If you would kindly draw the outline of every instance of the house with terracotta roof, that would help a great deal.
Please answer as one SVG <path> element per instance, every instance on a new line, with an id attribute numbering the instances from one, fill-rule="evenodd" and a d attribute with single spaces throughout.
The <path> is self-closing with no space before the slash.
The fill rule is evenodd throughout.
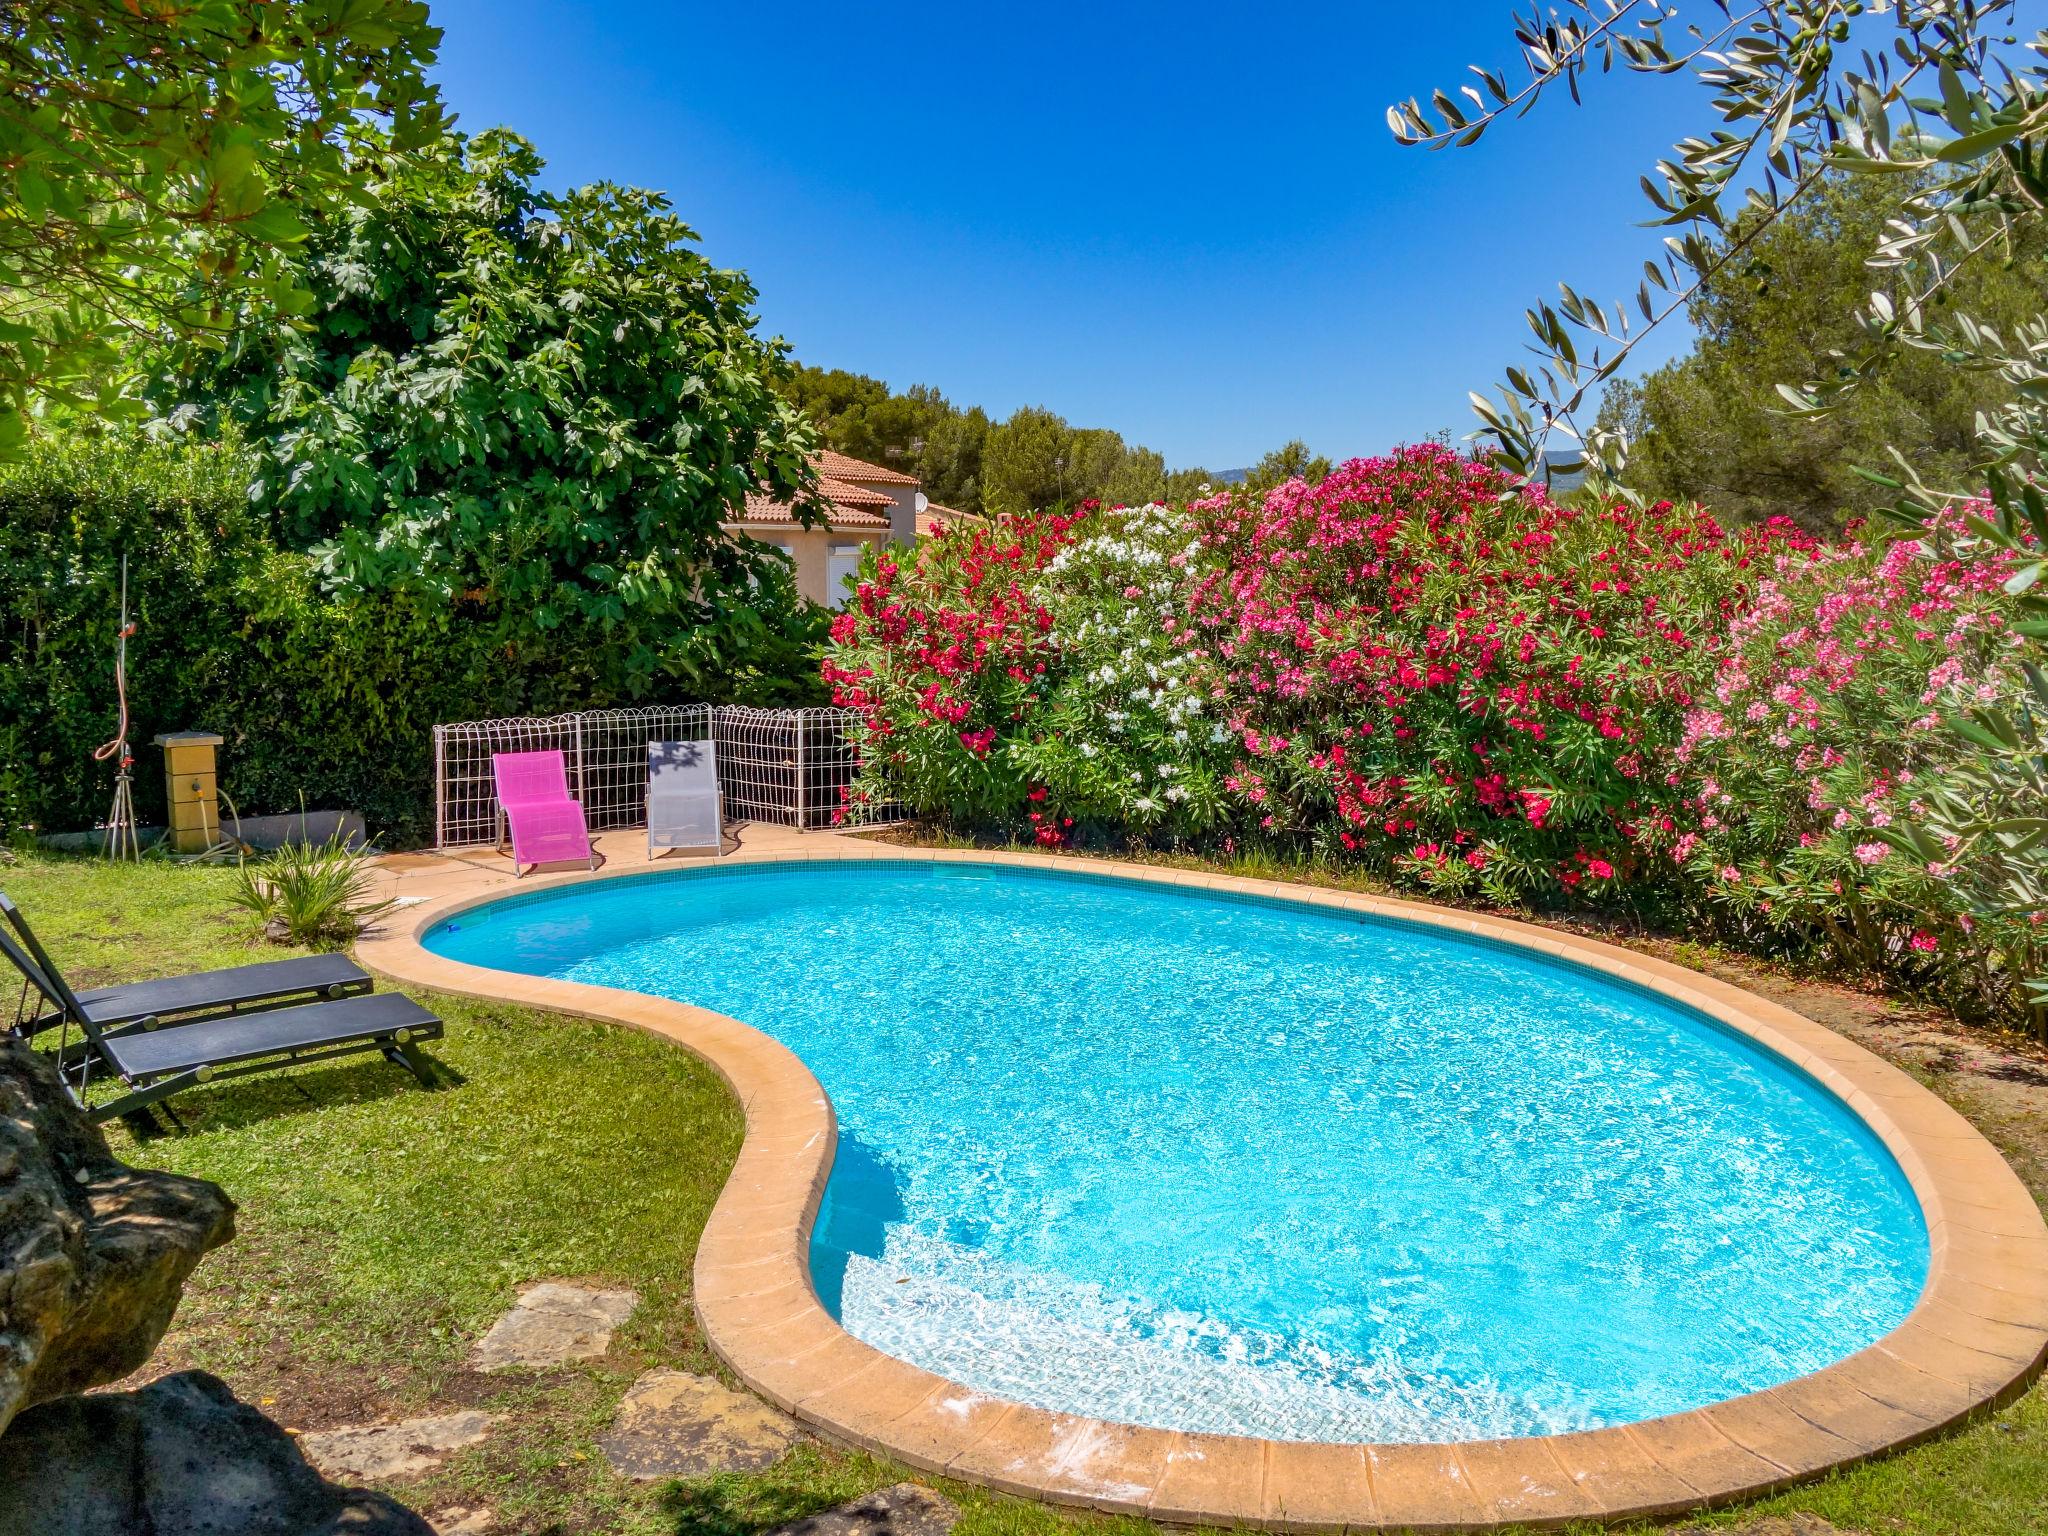
<path id="1" fill-rule="evenodd" d="M 806 528 L 797 521 L 793 505 L 758 494 L 747 497 L 743 517 L 725 528 L 783 550 L 795 563 L 798 589 L 805 597 L 834 608 L 846 601 L 847 579 L 856 572 L 864 549 L 891 543 L 908 544 L 917 536 L 923 500 L 916 477 L 825 449 L 813 463 L 829 516 L 823 525 Z"/>
<path id="2" fill-rule="evenodd" d="M 948 527 L 964 521 L 978 521 L 973 515 L 933 503 L 927 503 L 924 509 L 917 513 L 915 531 L 920 538 L 941 533 Z"/>

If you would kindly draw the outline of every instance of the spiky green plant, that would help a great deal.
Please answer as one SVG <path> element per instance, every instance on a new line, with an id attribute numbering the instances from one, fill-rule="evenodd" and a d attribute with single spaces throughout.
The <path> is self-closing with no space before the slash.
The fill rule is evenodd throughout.
<path id="1" fill-rule="evenodd" d="M 349 846 L 340 828 L 325 843 L 289 842 L 262 860 L 239 863 L 229 899 L 250 913 L 266 936 L 277 942 L 332 948 L 351 942 L 378 917 L 392 909 L 394 902 L 374 898 L 369 854 Z"/>

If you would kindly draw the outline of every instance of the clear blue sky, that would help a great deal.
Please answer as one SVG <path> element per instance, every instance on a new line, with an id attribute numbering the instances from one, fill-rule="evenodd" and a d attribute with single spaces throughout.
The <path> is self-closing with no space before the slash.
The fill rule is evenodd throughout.
<path id="1" fill-rule="evenodd" d="M 870 373 L 899 388 L 922 381 L 998 417 L 1032 403 L 1163 451 L 1172 465 L 1240 466 L 1293 435 L 1340 458 L 1472 423 L 1466 390 L 1488 387 L 1527 336 L 1521 310 L 1564 279 L 1604 301 L 1629 291 L 1656 245 L 1635 180 L 1677 135 L 1701 128 L 1702 92 L 1685 80 L 1598 79 L 1581 109 L 1561 95 L 1472 148 L 1432 154 L 1394 144 L 1383 119 L 1390 100 L 1458 84 L 1466 64 L 1514 65 L 1507 0 L 1458 5 L 1221 5 L 855 6 L 716 0 L 597 4 L 544 0 L 433 0 L 445 36 L 439 80 L 464 130 L 509 125 L 537 143 L 555 186 L 605 179 L 667 190 L 717 263 L 746 269 L 759 288 L 763 329 L 786 336 L 804 362 Z"/>

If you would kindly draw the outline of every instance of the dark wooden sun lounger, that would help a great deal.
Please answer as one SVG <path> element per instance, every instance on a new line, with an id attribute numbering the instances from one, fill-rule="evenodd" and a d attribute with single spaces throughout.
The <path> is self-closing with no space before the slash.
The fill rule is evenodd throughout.
<path id="1" fill-rule="evenodd" d="M 372 1051 L 408 1069 L 424 1087 L 434 1087 L 433 1074 L 417 1043 L 443 1035 L 442 1021 L 403 995 L 360 992 L 336 1000 L 293 1004 L 270 1001 L 264 1007 L 163 1021 L 154 1015 L 132 1016 L 121 1027 L 106 1027 L 99 1013 L 72 990 L 12 904 L 0 894 L 0 952 L 47 1007 L 22 1009 L 23 1017 L 54 1018 L 81 1031 L 83 1042 L 59 1049 L 58 1059 L 81 1102 L 96 1065 L 118 1076 L 130 1092 L 86 1109 L 95 1121 L 142 1112 L 195 1084 Z M 224 995 L 249 984 L 228 981 L 213 987 L 214 1009 L 234 1006 Z M 200 977 L 176 978 L 165 997 L 203 995 L 203 987 L 176 992 L 175 983 L 200 981 Z M 265 967 L 235 968 L 245 974 Z M 368 977 L 350 965 L 366 986 Z M 97 989 L 101 995 L 122 989 Z"/>

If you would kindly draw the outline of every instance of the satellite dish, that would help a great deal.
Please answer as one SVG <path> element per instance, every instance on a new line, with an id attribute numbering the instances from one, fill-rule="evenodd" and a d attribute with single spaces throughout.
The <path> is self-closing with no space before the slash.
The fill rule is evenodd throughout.
<path id="1" fill-rule="evenodd" d="M 914 509 L 917 514 L 925 514 L 929 509 L 931 504 L 927 495 L 920 490 L 915 493 L 914 500 Z"/>

